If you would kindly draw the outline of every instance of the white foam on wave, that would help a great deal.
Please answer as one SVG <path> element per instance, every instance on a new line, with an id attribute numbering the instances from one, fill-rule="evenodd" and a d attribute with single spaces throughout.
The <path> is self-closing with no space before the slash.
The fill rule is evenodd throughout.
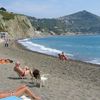
<path id="1" fill-rule="evenodd" d="M 100 59 L 94 58 L 93 60 L 87 61 L 85 61 L 93 64 L 97 64 L 100 65 Z"/>
<path id="2" fill-rule="evenodd" d="M 24 42 L 29 40 L 31 38 L 26 38 L 22 40 L 18 40 L 18 42 Z"/>
<path id="3" fill-rule="evenodd" d="M 54 49 L 48 48 L 42 45 L 36 44 L 26 40 L 18 40 L 19 44 L 20 43 L 28 49 L 32 51 L 34 51 L 45 54 L 55 56 L 59 55 L 57 54 L 62 52 L 62 51 Z"/>
<path id="4" fill-rule="evenodd" d="M 61 51 L 56 49 L 48 48 L 42 45 L 37 44 L 30 41 L 28 40 L 30 39 L 25 39 L 23 40 L 18 40 L 18 43 L 22 44 L 24 46 L 28 49 L 32 51 L 33 51 L 45 54 L 49 55 L 56 56 L 60 53 L 63 51 Z M 64 54 L 70 57 L 74 56 L 71 54 L 66 54 L 66 53 Z"/>

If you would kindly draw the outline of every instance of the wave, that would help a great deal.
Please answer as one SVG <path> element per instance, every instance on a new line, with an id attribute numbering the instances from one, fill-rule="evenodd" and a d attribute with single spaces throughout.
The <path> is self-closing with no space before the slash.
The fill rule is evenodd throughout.
<path id="1" fill-rule="evenodd" d="M 23 40 L 18 40 L 18 43 L 22 44 L 24 46 L 28 49 L 32 51 L 33 51 L 45 54 L 49 55 L 56 56 L 60 53 L 63 51 L 61 51 L 56 49 L 48 48 L 42 45 L 37 44 L 30 41 L 27 40 L 29 39 L 25 39 Z M 74 55 L 68 54 L 65 53 L 65 55 L 67 55 L 71 57 L 72 56 Z"/>
<path id="2" fill-rule="evenodd" d="M 95 59 L 88 61 L 86 61 L 86 62 L 94 64 L 96 64 L 100 65 L 100 59 L 95 58 Z"/>

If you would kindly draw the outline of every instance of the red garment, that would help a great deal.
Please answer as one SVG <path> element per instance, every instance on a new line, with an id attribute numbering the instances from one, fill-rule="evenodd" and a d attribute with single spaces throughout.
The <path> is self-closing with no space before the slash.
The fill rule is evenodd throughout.
<path id="1" fill-rule="evenodd" d="M 25 71 L 24 71 L 21 76 L 22 77 L 26 76 L 25 75 Z"/>

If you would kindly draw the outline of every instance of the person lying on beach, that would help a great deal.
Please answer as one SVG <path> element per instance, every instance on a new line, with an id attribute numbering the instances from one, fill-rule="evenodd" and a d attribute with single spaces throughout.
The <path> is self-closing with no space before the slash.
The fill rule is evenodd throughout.
<path id="1" fill-rule="evenodd" d="M 38 96 L 37 96 L 32 92 L 31 91 L 26 85 L 21 85 L 23 86 L 20 86 L 16 89 L 13 91 L 8 91 L 0 92 L 0 98 L 3 98 L 11 96 L 15 96 L 19 97 L 26 94 L 28 96 L 33 100 L 36 99 L 34 100 L 38 100 L 42 99 Z"/>
<path id="2" fill-rule="evenodd" d="M 0 64 L 2 64 L 13 63 L 13 60 L 7 59 L 0 59 Z"/>
<path id="3" fill-rule="evenodd" d="M 30 75 L 32 79 L 33 75 L 32 77 L 32 73 L 31 69 L 29 69 L 26 65 L 25 68 L 21 68 L 20 65 L 21 64 L 17 61 L 15 64 L 14 71 L 16 71 L 18 74 L 20 78 L 24 78 L 26 75 Z"/>
<path id="4" fill-rule="evenodd" d="M 63 51 L 61 54 L 58 54 L 59 59 L 62 60 L 68 60 L 67 55 L 66 57 Z"/>

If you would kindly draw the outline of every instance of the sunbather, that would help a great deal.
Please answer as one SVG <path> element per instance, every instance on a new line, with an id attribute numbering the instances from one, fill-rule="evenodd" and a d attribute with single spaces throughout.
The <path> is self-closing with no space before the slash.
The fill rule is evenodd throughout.
<path id="1" fill-rule="evenodd" d="M 33 77 L 32 74 L 32 72 L 26 65 L 25 68 L 21 68 L 20 65 L 20 63 L 18 62 L 15 63 L 14 72 L 15 70 L 18 74 L 20 78 L 24 78 L 25 76 L 30 74 L 31 78 Z"/>
<path id="2" fill-rule="evenodd" d="M 7 59 L 0 59 L 0 64 L 2 64 L 13 63 L 13 60 Z"/>
<path id="3" fill-rule="evenodd" d="M 27 86 L 23 85 L 19 87 L 13 91 L 10 91 L 0 92 L 0 98 L 3 98 L 11 96 L 18 96 L 19 97 L 25 94 L 30 97 L 30 98 L 34 100 L 35 99 L 36 100 L 40 100 L 40 97 L 37 96 L 33 93 L 31 91 Z"/>

